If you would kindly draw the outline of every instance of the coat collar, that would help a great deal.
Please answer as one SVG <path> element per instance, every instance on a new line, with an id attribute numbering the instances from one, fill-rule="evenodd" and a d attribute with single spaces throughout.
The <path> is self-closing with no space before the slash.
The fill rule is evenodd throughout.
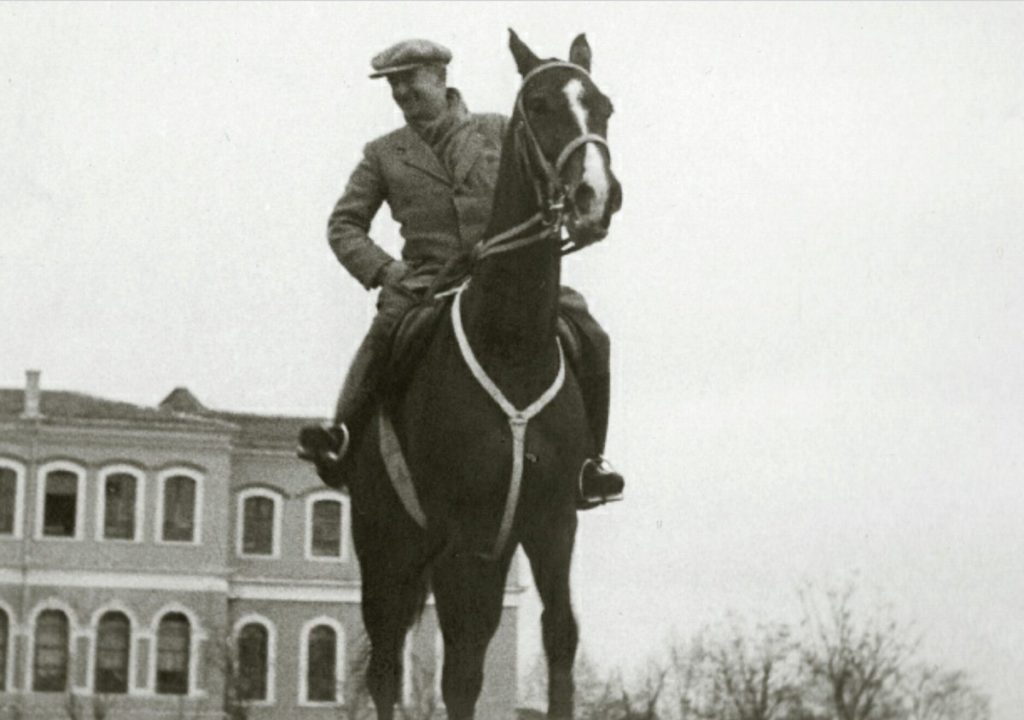
<path id="1" fill-rule="evenodd" d="M 448 185 L 460 186 L 481 156 L 484 142 L 458 90 L 449 88 L 449 112 L 446 121 L 424 131 L 419 131 L 408 124 L 400 139 L 405 163 Z M 446 157 L 454 153 L 455 161 L 452 178 L 435 151 L 423 137 L 432 137 L 444 147 Z"/>
<path id="2" fill-rule="evenodd" d="M 435 153 L 408 124 L 397 138 L 399 149 L 404 163 L 420 171 L 445 184 L 451 184 L 451 179 Z"/>

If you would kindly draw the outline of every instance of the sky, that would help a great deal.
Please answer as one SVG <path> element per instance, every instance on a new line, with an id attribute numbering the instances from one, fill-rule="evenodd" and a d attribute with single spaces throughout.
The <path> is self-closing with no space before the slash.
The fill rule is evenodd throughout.
<path id="1" fill-rule="evenodd" d="M 372 299 L 335 261 L 325 242 L 325 221 L 365 143 L 403 123 L 382 81 L 367 80 L 371 56 L 399 39 L 424 35 L 454 50 L 449 79 L 474 111 L 509 112 L 519 83 L 506 43 L 510 26 L 540 55 L 564 57 L 575 34 L 586 31 L 593 51 L 593 79 L 616 103 L 608 140 L 625 199 L 607 240 L 567 260 L 563 279 L 583 292 L 613 340 L 613 406 L 608 455 L 628 479 L 626 502 L 581 516 L 573 583 L 585 652 L 604 666 L 635 664 L 731 610 L 759 619 L 791 619 L 802 581 L 826 586 L 854 576 L 924 632 L 923 654 L 949 667 L 964 668 L 992 697 L 996 720 L 1012 720 L 1024 704 L 1024 522 L 1024 62 L 1024 4 L 650 4 L 502 4 L 0 5 L 0 387 L 20 387 L 27 368 L 41 369 L 43 389 L 70 389 L 151 406 L 182 384 L 212 408 L 327 416 L 345 367 L 372 314 Z M 536 652 L 537 602 L 526 597 L 523 653 Z M 373 234 L 390 251 L 400 248 L 395 225 L 381 212 Z"/>

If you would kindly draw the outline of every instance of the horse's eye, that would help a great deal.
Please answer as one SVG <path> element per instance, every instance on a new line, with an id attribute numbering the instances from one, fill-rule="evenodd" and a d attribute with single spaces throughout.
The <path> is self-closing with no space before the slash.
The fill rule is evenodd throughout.
<path id="1" fill-rule="evenodd" d="M 525 105 L 527 110 L 535 114 L 545 114 L 549 109 L 549 105 L 546 98 L 537 96 L 527 99 Z"/>

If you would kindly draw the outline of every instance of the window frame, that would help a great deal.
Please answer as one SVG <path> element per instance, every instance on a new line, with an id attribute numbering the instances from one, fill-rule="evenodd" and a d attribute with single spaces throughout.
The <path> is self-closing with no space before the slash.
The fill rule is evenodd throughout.
<path id="1" fill-rule="evenodd" d="M 200 679 L 198 674 L 199 660 L 203 657 L 201 653 L 205 650 L 203 646 L 208 637 L 195 612 L 180 603 L 175 602 L 162 606 L 153 616 L 146 637 L 150 638 L 151 643 L 148 654 L 147 685 L 144 692 L 147 696 L 169 698 L 205 698 L 208 692 L 199 686 Z M 190 644 L 189 649 L 188 686 L 186 695 L 170 695 L 157 692 L 157 678 L 160 623 L 167 614 L 179 613 L 185 616 L 189 623 L 190 631 L 189 640 Z"/>
<path id="2" fill-rule="evenodd" d="M 298 707 L 336 707 L 344 704 L 344 685 L 346 677 L 345 654 L 346 637 L 343 625 L 334 618 L 326 616 L 319 616 L 304 622 L 299 635 L 300 645 L 299 649 L 298 702 Z M 308 692 L 309 640 L 312 630 L 322 625 L 330 627 L 335 633 L 335 680 L 336 696 L 333 701 L 325 701 L 309 700 Z"/>
<path id="3" fill-rule="evenodd" d="M 348 496 L 335 490 L 323 489 L 308 495 L 305 501 L 305 520 L 304 557 L 307 561 L 331 563 L 345 563 L 349 560 L 350 509 Z M 341 526 L 339 556 L 322 556 L 313 554 L 313 522 L 314 518 L 313 509 L 316 503 L 323 500 L 327 500 L 339 502 L 340 522 Z"/>
<path id="4" fill-rule="evenodd" d="M 267 631 L 267 662 L 265 682 L 266 688 L 266 697 L 261 700 L 245 700 L 241 701 L 246 707 L 268 707 L 276 704 L 276 674 L 277 640 L 276 627 L 273 622 L 264 616 L 254 613 L 250 613 L 241 617 L 235 622 L 232 632 L 232 647 L 236 655 L 235 661 L 236 667 L 240 667 L 241 662 L 238 656 L 238 643 L 243 629 L 250 624 L 261 625 Z"/>
<path id="5" fill-rule="evenodd" d="M 76 624 L 73 613 L 63 603 L 49 602 L 36 607 L 33 612 L 30 624 L 28 628 L 29 646 L 30 650 L 27 654 L 25 668 L 26 678 L 25 691 L 34 694 L 66 694 L 75 691 L 75 682 L 74 647 L 76 636 Z M 42 615 L 49 612 L 53 612 L 62 614 L 67 625 L 67 642 L 64 661 L 65 667 L 64 687 L 58 690 L 36 690 L 36 665 L 38 657 L 38 644 L 37 640 L 38 626 Z"/>
<path id="6" fill-rule="evenodd" d="M 25 485 L 25 465 L 9 457 L 0 457 L 0 468 L 12 470 L 15 475 L 15 493 L 12 522 L 12 532 L 8 534 L 0 534 L 0 541 L 9 540 L 19 540 L 23 539 L 24 523 Z"/>
<path id="7" fill-rule="evenodd" d="M 13 657 L 14 649 L 14 637 L 21 632 L 15 621 L 13 610 L 7 603 L 0 599 L 0 612 L 7 620 L 7 630 L 4 644 L 0 649 L 3 654 L 4 662 L 4 671 L 0 679 L 1 684 L 0 693 L 15 693 L 14 683 L 15 677 Z"/>
<path id="8" fill-rule="evenodd" d="M 133 680 L 135 633 L 135 624 L 132 615 L 120 607 L 105 607 L 95 615 L 91 633 L 93 639 L 88 666 L 90 691 L 94 693 L 121 696 L 127 696 L 134 693 Z M 97 674 L 99 670 L 99 658 L 102 623 L 105 617 L 116 614 L 124 617 L 127 622 L 127 642 L 125 662 L 125 669 L 126 679 L 124 691 L 100 691 L 97 687 Z"/>
<path id="9" fill-rule="evenodd" d="M 86 468 L 78 463 L 68 460 L 56 460 L 41 465 L 37 472 L 36 495 L 36 509 L 34 539 L 38 541 L 51 542 L 79 542 L 85 538 L 86 499 Z M 49 474 L 61 471 L 66 471 L 76 476 L 76 490 L 75 533 L 70 536 L 56 536 L 44 534 L 46 494 L 46 482 Z"/>
<path id="10" fill-rule="evenodd" d="M 91 641 L 87 664 L 87 692 L 96 694 L 95 683 L 95 677 L 99 635 L 99 624 L 103 617 L 109 613 L 120 613 L 126 616 L 129 622 L 128 675 L 128 688 L 125 696 L 137 695 L 143 692 L 138 684 L 137 669 L 136 664 L 139 658 L 137 647 L 140 640 L 148 638 L 149 634 L 139 622 L 133 611 L 126 605 L 119 601 L 112 601 L 101 606 L 92 614 L 88 631 Z M 153 641 L 155 646 L 155 637 Z"/>
<path id="11" fill-rule="evenodd" d="M 96 518 L 95 539 L 99 542 L 106 542 L 127 544 L 140 543 L 144 540 L 144 528 L 146 484 L 146 476 L 144 472 L 135 466 L 124 464 L 104 466 L 98 473 L 96 511 Z M 134 534 L 132 538 L 105 538 L 106 483 L 113 476 L 122 474 L 132 476 L 135 480 L 135 518 Z"/>
<path id="12" fill-rule="evenodd" d="M 200 546 L 202 542 L 203 522 L 204 474 L 196 470 L 180 466 L 175 466 L 161 471 L 157 477 L 157 487 L 156 510 L 154 520 L 154 540 L 158 545 L 185 547 L 192 546 Z M 163 530 L 165 507 L 165 493 L 167 480 L 179 476 L 189 478 L 195 482 L 195 498 L 193 512 L 193 536 L 191 540 L 168 540 L 163 537 Z"/>
<path id="13" fill-rule="evenodd" d="M 283 497 L 281 493 L 265 488 L 248 488 L 238 493 L 236 503 L 236 555 L 241 558 L 261 560 L 274 559 L 279 559 L 281 554 L 282 519 L 283 511 Z M 245 514 L 244 510 L 246 500 L 254 497 L 265 498 L 272 501 L 273 507 L 271 550 L 270 554 L 252 553 L 245 553 L 244 548 Z"/>

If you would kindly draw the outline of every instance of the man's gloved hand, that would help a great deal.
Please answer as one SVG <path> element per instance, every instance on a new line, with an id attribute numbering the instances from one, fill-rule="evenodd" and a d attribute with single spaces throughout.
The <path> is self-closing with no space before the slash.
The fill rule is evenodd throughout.
<path id="1" fill-rule="evenodd" d="M 408 272 L 408 266 L 402 261 L 395 260 L 388 263 L 378 272 L 378 284 L 382 287 L 389 287 L 398 284 Z"/>

